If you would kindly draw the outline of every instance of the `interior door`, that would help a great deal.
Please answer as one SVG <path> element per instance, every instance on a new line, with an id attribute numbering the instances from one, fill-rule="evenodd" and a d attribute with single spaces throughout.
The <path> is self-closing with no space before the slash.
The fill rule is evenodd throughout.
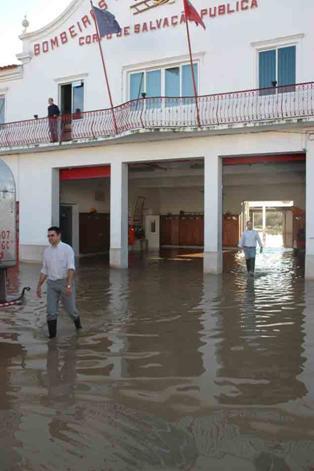
<path id="1" fill-rule="evenodd" d="M 73 238 L 73 223 L 72 206 L 68 205 L 61 205 L 60 208 L 60 228 L 62 232 L 62 241 L 72 246 Z"/>

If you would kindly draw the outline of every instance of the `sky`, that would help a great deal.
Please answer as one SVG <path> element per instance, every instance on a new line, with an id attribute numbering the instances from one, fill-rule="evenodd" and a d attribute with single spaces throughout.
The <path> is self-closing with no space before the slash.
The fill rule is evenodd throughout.
<path id="1" fill-rule="evenodd" d="M 19 63 L 15 56 L 22 50 L 21 42 L 18 37 L 23 31 L 22 23 L 25 13 L 30 24 L 28 31 L 29 32 L 39 29 L 57 17 L 70 4 L 72 0 L 9 0 L 11 1 L 0 0 L 1 7 L 0 28 L 0 66 Z"/>

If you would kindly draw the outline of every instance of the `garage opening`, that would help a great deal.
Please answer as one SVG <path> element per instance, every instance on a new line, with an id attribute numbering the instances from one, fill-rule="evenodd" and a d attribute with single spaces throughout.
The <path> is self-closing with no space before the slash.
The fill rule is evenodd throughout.
<path id="1" fill-rule="evenodd" d="M 62 232 L 62 237 L 63 241 L 72 245 L 76 253 L 82 255 L 107 254 L 109 250 L 110 240 L 110 166 L 95 166 L 91 167 L 68 168 L 60 170 L 60 225 Z"/>
<path id="2" fill-rule="evenodd" d="M 228 158 L 223 158 L 223 245 L 226 251 L 237 248 L 240 235 L 245 228 L 247 221 L 252 221 L 254 229 L 259 232 L 264 246 L 271 249 L 277 249 L 282 251 L 294 249 L 301 251 L 305 249 L 305 154 L 287 154 L 285 155 L 274 155 Z"/>
<path id="3" fill-rule="evenodd" d="M 198 253 L 202 254 L 204 242 L 204 164 L 203 159 L 192 159 L 164 161 L 129 164 L 129 247 L 130 251 L 146 250 L 159 251 L 163 256 L 189 253 L 193 254 Z"/>

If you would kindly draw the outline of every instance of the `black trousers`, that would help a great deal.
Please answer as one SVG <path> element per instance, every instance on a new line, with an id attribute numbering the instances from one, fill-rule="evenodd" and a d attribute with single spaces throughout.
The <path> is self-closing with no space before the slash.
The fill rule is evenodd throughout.
<path id="1" fill-rule="evenodd" d="M 255 270 L 255 256 L 254 258 L 250 258 L 246 259 L 246 264 L 248 273 L 249 272 L 254 272 Z"/>

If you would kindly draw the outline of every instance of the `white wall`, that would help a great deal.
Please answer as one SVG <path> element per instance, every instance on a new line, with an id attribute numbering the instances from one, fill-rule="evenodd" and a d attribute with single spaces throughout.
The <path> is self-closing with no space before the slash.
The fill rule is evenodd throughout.
<path id="1" fill-rule="evenodd" d="M 257 186 L 259 185 L 251 186 L 242 186 L 224 187 L 223 196 L 223 211 L 232 213 L 233 214 L 241 214 L 241 202 L 246 201 L 260 201 L 275 200 L 279 201 L 290 200 L 294 201 L 294 205 L 302 209 L 305 209 L 305 184 L 295 184 L 291 185 L 277 184 L 278 185 Z"/>
<path id="2" fill-rule="evenodd" d="M 60 187 L 60 204 L 64 203 L 78 204 L 79 213 L 88 212 L 93 208 L 97 210 L 97 212 L 104 213 L 110 213 L 110 178 L 102 178 L 100 179 L 96 179 L 72 181 L 63 181 Z M 96 193 L 105 199 L 100 201 L 95 199 Z"/>
<path id="3" fill-rule="evenodd" d="M 207 31 L 190 24 L 193 50 L 200 66 L 200 94 L 205 94 L 254 88 L 258 88 L 257 71 L 257 49 L 262 46 L 271 47 L 281 38 L 280 44 L 297 44 L 297 82 L 313 81 L 314 75 L 314 64 L 312 60 L 314 37 L 313 21 L 314 7 L 313 0 L 303 0 L 299 3 L 295 0 L 254 0 L 259 7 L 237 13 L 221 15 L 214 18 L 204 17 Z M 80 33 L 76 25 L 80 18 L 88 13 L 90 8 L 90 0 L 77 0 L 77 2 L 54 22 L 41 30 L 24 36 L 23 49 L 25 63 L 23 67 L 23 80 L 7 80 L 4 72 L 0 72 L 0 88 L 7 95 L 6 114 L 6 122 L 31 118 L 35 115 L 47 116 L 47 100 L 51 95 L 58 102 L 58 84 L 82 78 L 85 84 L 85 110 L 101 109 L 109 105 L 97 43 L 79 47 L 79 37 L 94 34 L 94 25 L 90 25 Z M 119 104 L 127 99 L 127 72 L 132 69 L 179 63 L 188 59 L 185 24 L 137 34 L 103 40 L 103 44 L 114 103 Z M 130 31 L 134 31 L 134 24 L 152 21 L 153 26 L 158 19 L 182 14 L 182 1 L 177 1 L 173 4 L 165 4 L 136 16 L 132 15 L 130 8 L 131 2 L 116 2 L 110 1 L 109 8 L 116 16 L 122 27 L 131 26 Z M 51 51 L 37 56 L 33 55 L 35 43 L 41 43 L 67 30 L 73 24 L 78 35 Z M 216 7 L 224 2 L 209 2 L 205 0 L 194 0 L 193 4 L 198 10 Z M 229 0 L 230 7 L 235 7 L 237 0 Z M 244 5 L 251 5 L 253 0 L 245 0 Z"/>
<path id="4" fill-rule="evenodd" d="M 181 210 L 187 212 L 204 212 L 204 194 L 203 185 L 199 187 L 189 188 L 177 188 L 169 189 L 163 188 L 161 191 L 161 197 L 160 214 L 168 214 L 166 213 L 178 214 Z"/>

